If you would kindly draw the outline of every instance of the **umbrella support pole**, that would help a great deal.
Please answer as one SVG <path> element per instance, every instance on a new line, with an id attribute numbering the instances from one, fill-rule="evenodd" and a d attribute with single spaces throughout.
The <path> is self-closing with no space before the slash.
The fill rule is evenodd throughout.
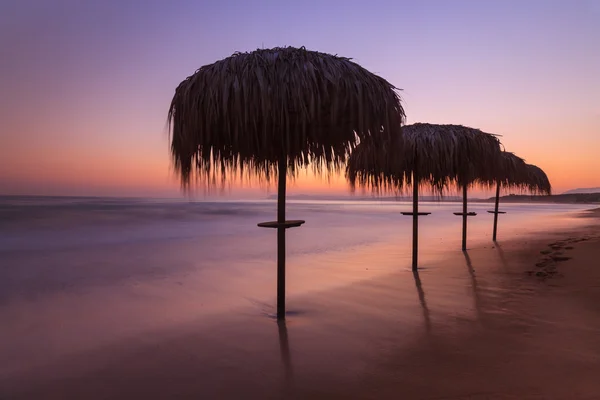
<path id="1" fill-rule="evenodd" d="M 259 227 L 268 228 L 277 228 L 277 320 L 285 320 L 285 302 L 286 256 L 286 229 L 300 226 L 306 222 L 303 220 L 290 220 L 286 221 L 286 185 L 287 163 L 287 157 L 283 156 L 279 161 L 278 168 L 278 186 L 277 209 L 277 221 L 262 222 L 258 224 Z"/>
<path id="2" fill-rule="evenodd" d="M 465 184 L 463 187 L 463 199 L 462 232 L 462 250 L 466 252 L 467 234 L 467 216 L 468 218 L 467 209 L 467 187 Z"/>
<path id="3" fill-rule="evenodd" d="M 495 209 L 492 211 L 488 211 L 488 213 L 494 214 L 493 231 L 493 241 L 496 242 L 497 234 L 497 230 L 498 216 L 499 214 L 503 214 L 507 213 L 503 211 L 499 211 L 499 200 L 500 194 L 501 182 L 498 182 L 497 184 L 495 202 Z"/>
<path id="4" fill-rule="evenodd" d="M 413 216 L 413 227 L 412 250 L 412 270 L 417 272 L 418 266 L 418 217 L 423 216 L 430 215 L 430 212 L 419 212 L 418 203 L 419 196 L 418 191 L 418 179 L 415 173 L 413 172 L 413 212 L 401 212 L 402 215 L 409 216 Z"/>
<path id="5" fill-rule="evenodd" d="M 277 319 L 281 320 L 285 319 L 285 280 L 286 276 L 285 265 L 285 258 L 286 240 L 285 231 L 286 227 L 284 225 L 286 220 L 285 216 L 286 196 L 287 157 L 283 157 L 279 160 L 278 173 L 278 191 L 277 214 L 277 220 L 278 224 L 277 233 Z"/>
<path id="6" fill-rule="evenodd" d="M 416 174 L 413 174 L 413 229 L 412 268 L 413 272 L 417 270 L 418 260 L 418 207 L 418 185 L 416 177 Z"/>
<path id="7" fill-rule="evenodd" d="M 493 241 L 496 242 L 497 234 L 497 228 L 499 209 L 499 204 L 500 186 L 500 182 L 498 182 L 497 185 L 496 192 L 495 205 L 494 214 L 493 235 Z"/>

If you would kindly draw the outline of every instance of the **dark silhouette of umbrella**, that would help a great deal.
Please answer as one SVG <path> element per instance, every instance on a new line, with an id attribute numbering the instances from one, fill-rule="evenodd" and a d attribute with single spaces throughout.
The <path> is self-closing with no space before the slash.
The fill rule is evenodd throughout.
<path id="1" fill-rule="evenodd" d="M 501 164 L 498 176 L 496 180 L 495 209 L 487 212 L 494 214 L 493 233 L 493 241 L 497 240 L 497 227 L 499 214 L 504 214 L 505 212 L 499 210 L 500 191 L 502 187 L 512 187 L 528 191 L 534 194 L 542 194 L 551 195 L 551 185 L 547 176 L 540 168 L 534 165 L 528 164 L 521 158 L 510 152 L 503 152 L 501 158 Z"/>
<path id="2" fill-rule="evenodd" d="M 353 189 L 358 185 L 379 192 L 398 191 L 402 189 L 404 184 L 412 184 L 413 192 L 413 211 L 402 214 L 413 216 L 413 247 L 412 268 L 416 271 L 418 264 L 418 217 L 429 213 L 418 212 L 418 189 L 421 184 L 427 184 L 440 193 L 454 183 L 463 190 L 463 213 L 454 213 L 463 217 L 463 234 L 462 249 L 466 250 L 467 217 L 477 214 L 467 212 L 467 187 L 475 185 L 488 185 L 495 181 L 498 165 L 498 159 L 501 153 L 500 142 L 496 136 L 476 129 L 458 125 L 441 125 L 422 123 L 403 126 L 403 148 L 378 148 L 370 143 L 359 145 L 351 154 L 347 168 L 346 175 Z M 372 160 L 380 160 L 377 164 Z M 382 164 L 386 169 L 381 169 Z"/>
<path id="3" fill-rule="evenodd" d="M 368 71 L 349 59 L 299 48 L 287 48 L 262 49 L 247 53 L 236 53 L 230 57 L 202 67 L 177 87 L 169 109 L 169 123 L 171 130 L 171 151 L 174 165 L 181 178 L 183 186 L 188 188 L 193 176 L 207 185 L 223 184 L 237 176 L 253 176 L 262 181 L 271 181 L 274 176 L 278 177 L 277 221 L 258 224 L 260 227 L 277 228 L 278 248 L 277 318 L 285 319 L 285 229 L 300 226 L 304 221 L 285 221 L 286 174 L 294 175 L 298 168 L 312 165 L 316 172 L 339 170 L 345 164 L 348 154 L 360 142 L 383 146 L 401 147 L 401 126 L 405 117 L 396 88 L 384 79 Z"/>

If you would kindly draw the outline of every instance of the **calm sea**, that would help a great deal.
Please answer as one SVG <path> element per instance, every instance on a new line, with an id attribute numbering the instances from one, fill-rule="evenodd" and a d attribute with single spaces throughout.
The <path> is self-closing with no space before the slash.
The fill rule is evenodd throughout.
<path id="1" fill-rule="evenodd" d="M 259 319 L 274 312 L 276 279 L 276 230 L 257 228 L 256 223 L 275 219 L 276 209 L 275 201 L 240 201 L 198 202 L 143 199 L 4 197 L 0 199 L 0 325 L 0 378 L 37 366 L 48 366 L 71 354 L 80 354 L 125 340 L 142 341 L 151 333 L 206 320 L 219 321 L 231 316 Z M 288 310 L 303 313 L 308 320 L 333 321 L 327 310 L 336 310 L 349 300 L 326 300 L 337 288 L 360 297 L 347 304 L 353 308 L 381 296 L 375 286 L 363 301 L 353 283 L 386 277 L 391 273 L 410 269 L 411 218 L 399 214 L 412 208 L 409 203 L 366 201 L 290 201 L 287 208 L 288 218 L 307 220 L 303 227 L 287 230 L 287 288 Z M 420 265 L 425 269 L 449 255 L 460 253 L 461 219 L 451 213 L 460 210 L 460 203 L 423 203 L 420 210 L 433 212 L 420 220 Z M 500 216 L 499 241 L 572 225 L 578 212 L 591 207 L 572 205 L 508 204 L 500 207 L 509 213 Z M 443 315 L 470 312 L 469 300 L 458 300 L 473 277 L 466 273 L 464 266 L 445 265 L 444 270 L 458 269 L 438 282 L 438 270 L 424 278 L 430 301 L 435 301 L 436 287 L 444 300 Z M 492 204 L 473 203 L 469 209 L 479 214 L 469 220 L 469 248 L 491 247 L 492 214 L 485 213 Z M 398 283 L 411 303 L 414 296 L 413 275 L 406 273 L 406 285 Z M 371 306 L 363 315 L 380 315 L 377 306 Z M 403 319 L 414 314 L 407 304 Z M 231 333 L 231 343 L 236 343 L 240 335 Z M 456 290 L 450 294 L 445 292 L 450 286 Z M 311 306 L 311 299 L 316 299 L 317 307 Z"/>
<path id="2" fill-rule="evenodd" d="M 184 281 L 190 276 L 207 275 L 203 285 L 215 292 L 226 289 L 241 281 L 252 290 L 246 295 L 257 295 L 265 282 L 271 282 L 274 277 L 276 254 L 276 230 L 257 228 L 256 223 L 275 219 L 276 203 L 270 200 L 256 201 L 191 202 L 183 200 L 53 197 L 0 197 L 0 301 L 69 289 L 82 290 L 93 287 L 168 278 Z M 364 257 L 379 245 L 387 248 L 386 254 L 378 253 L 374 269 L 409 268 L 412 219 L 399 213 L 412 210 L 410 203 L 383 201 L 292 201 L 287 206 L 287 219 L 305 219 L 306 225 L 288 231 L 287 248 L 289 283 L 291 292 L 300 292 L 323 286 L 343 284 L 354 278 L 349 271 L 365 268 Z M 508 240 L 520 235 L 570 224 L 573 214 L 591 207 L 585 205 L 525 204 L 504 204 L 500 208 L 508 213 L 500 216 L 499 240 Z M 420 251 L 422 263 L 459 248 L 461 235 L 461 219 L 452 213 L 461 210 L 461 203 L 421 203 L 421 211 L 431 211 L 431 215 L 420 219 Z M 493 204 L 471 203 L 468 210 L 478 212 L 477 216 L 469 219 L 468 240 L 471 248 L 490 244 L 493 216 L 486 212 Z M 296 273 L 311 284 L 295 284 L 293 278 Z M 234 295 L 243 298 L 245 293 L 239 292 Z M 213 274 L 220 279 L 208 280 Z"/>

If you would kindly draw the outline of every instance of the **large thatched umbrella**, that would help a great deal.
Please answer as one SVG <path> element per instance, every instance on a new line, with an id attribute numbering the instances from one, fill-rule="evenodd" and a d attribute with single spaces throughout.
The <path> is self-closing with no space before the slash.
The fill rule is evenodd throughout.
<path id="1" fill-rule="evenodd" d="M 404 143 L 402 149 L 376 148 L 370 144 L 358 146 L 350 157 L 347 169 L 347 177 L 352 187 L 356 186 L 369 187 L 376 191 L 396 191 L 401 189 L 404 183 L 412 184 L 413 192 L 413 211 L 404 213 L 413 217 L 413 244 L 412 267 L 416 271 L 418 263 L 418 217 L 429 214 L 418 211 L 418 187 L 423 184 L 430 185 L 439 193 L 454 183 L 463 188 L 463 212 L 458 214 L 463 216 L 463 249 L 466 249 L 466 224 L 467 216 L 476 214 L 467 212 L 466 194 L 468 186 L 476 184 L 486 184 L 485 178 L 495 175 L 497 167 L 496 159 L 500 154 L 500 143 L 496 136 L 485 133 L 479 130 L 458 125 L 439 125 L 423 123 L 403 126 Z M 385 165 L 387 169 L 381 170 L 373 161 L 378 160 L 389 160 L 378 165 Z"/>
<path id="2" fill-rule="evenodd" d="M 513 187 L 528 191 L 535 194 L 551 194 L 551 185 L 544 171 L 534 165 L 527 164 L 523 159 L 510 152 L 503 152 L 501 158 L 501 167 L 496 182 L 495 209 L 487 212 L 494 214 L 493 233 L 493 241 L 497 240 L 497 226 L 499 214 L 504 214 L 505 212 L 499 210 L 499 200 L 501 187 Z"/>
<path id="3" fill-rule="evenodd" d="M 285 318 L 285 229 L 301 225 L 305 221 L 285 221 L 286 173 L 294 174 L 297 168 L 311 164 L 319 171 L 336 169 L 345 163 L 346 157 L 359 141 L 373 143 L 378 146 L 388 146 L 401 138 L 401 128 L 404 118 L 404 113 L 395 87 L 382 78 L 371 73 L 349 59 L 307 50 L 288 47 L 258 50 L 248 53 L 237 53 L 213 64 L 203 66 L 177 87 L 169 111 L 169 121 L 172 128 L 171 148 L 174 163 L 185 187 L 194 176 L 210 184 L 224 182 L 237 174 L 247 173 L 267 181 L 278 175 L 278 204 L 277 221 L 259 224 L 259 226 L 278 229 L 278 247 L 277 318 Z"/>

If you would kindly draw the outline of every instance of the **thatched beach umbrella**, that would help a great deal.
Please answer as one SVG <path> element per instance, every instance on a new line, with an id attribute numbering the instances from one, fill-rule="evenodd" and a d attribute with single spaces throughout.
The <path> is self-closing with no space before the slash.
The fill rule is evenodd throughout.
<path id="1" fill-rule="evenodd" d="M 531 164 L 527 164 L 528 172 L 528 178 L 529 180 L 526 184 L 529 191 L 534 194 L 551 195 L 552 191 L 551 184 L 547 175 L 543 170 L 535 165 Z"/>
<path id="2" fill-rule="evenodd" d="M 497 226 L 499 214 L 504 214 L 505 212 L 499 210 L 499 200 L 501 187 L 513 187 L 528 191 L 534 194 L 551 194 L 551 185 L 544 171 L 534 165 L 526 164 L 523 159 L 510 152 L 503 152 L 501 158 L 501 165 L 496 184 L 495 207 L 494 211 L 487 212 L 494 214 L 493 233 L 493 241 L 497 240 Z"/>
<path id="3" fill-rule="evenodd" d="M 413 192 L 413 211 L 404 213 L 413 217 L 413 244 L 412 267 L 416 271 L 418 263 L 418 217 L 429 214 L 418 211 L 418 187 L 423 184 L 429 185 L 441 194 L 453 182 L 463 189 L 463 212 L 455 214 L 463 216 L 463 251 L 466 247 L 467 217 L 476 214 L 467 212 L 467 187 L 476 184 L 486 185 L 486 177 L 493 177 L 497 170 L 497 159 L 500 154 L 500 143 L 496 136 L 471 128 L 458 125 L 439 125 L 423 123 L 403 126 L 403 149 L 384 149 L 362 144 L 357 147 L 349 159 L 346 175 L 352 187 L 358 186 L 369 187 L 376 191 L 396 191 L 401 189 L 404 183 L 412 184 Z M 384 170 L 380 169 L 372 160 L 388 160 L 381 164 L 388 167 Z"/>
<path id="4" fill-rule="evenodd" d="M 526 180 L 527 170 L 526 164 L 523 159 L 510 152 L 503 151 L 500 158 L 500 165 L 499 172 L 497 175 L 495 207 L 494 211 L 487 211 L 490 213 L 494 214 L 493 235 L 493 241 L 496 241 L 498 215 L 505 212 L 499 210 L 499 198 L 501 186 L 510 187 L 521 187 Z"/>
<path id="5" fill-rule="evenodd" d="M 467 199 L 468 187 L 477 186 L 489 186 L 494 182 L 499 170 L 500 165 L 501 149 L 500 142 L 497 136 L 489 133 L 482 132 L 481 130 L 453 125 L 441 125 L 439 129 L 456 130 L 458 140 L 453 140 L 455 147 L 456 172 L 453 179 L 456 183 L 458 187 L 462 189 L 462 212 L 453 213 L 462 217 L 462 250 L 466 252 L 467 232 L 467 218 L 471 216 L 476 216 L 476 212 L 468 212 L 467 205 Z"/>
<path id="6" fill-rule="evenodd" d="M 347 155 L 359 141 L 372 142 L 378 146 L 390 146 L 393 141 L 400 140 L 404 113 L 395 87 L 382 78 L 371 73 L 349 59 L 299 48 L 289 47 L 257 50 L 249 53 L 237 53 L 225 59 L 202 67 L 177 87 L 169 111 L 169 120 L 172 131 L 171 149 L 174 165 L 186 187 L 193 176 L 211 184 L 224 182 L 237 174 L 247 173 L 267 182 L 278 175 L 278 204 L 277 221 L 259 224 L 259 226 L 278 229 L 277 317 L 282 320 L 285 315 L 285 229 L 302 225 L 303 221 L 285 221 L 286 174 L 293 175 L 298 168 L 312 164 L 317 171 L 338 169 L 345 163 Z"/>

